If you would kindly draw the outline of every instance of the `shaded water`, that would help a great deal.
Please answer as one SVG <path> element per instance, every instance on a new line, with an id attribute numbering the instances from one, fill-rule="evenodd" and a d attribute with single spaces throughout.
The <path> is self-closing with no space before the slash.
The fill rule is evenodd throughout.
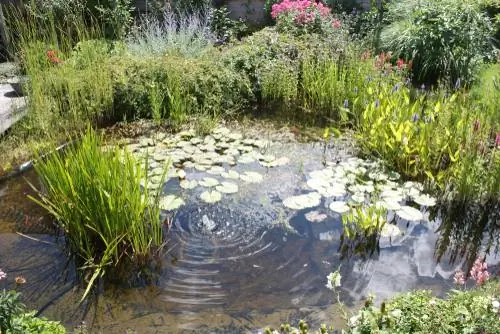
<path id="1" fill-rule="evenodd" d="M 290 157 L 293 163 L 266 171 L 265 183 L 244 185 L 238 193 L 216 204 L 203 204 L 198 199 L 199 191 L 184 192 L 187 204 L 176 213 L 168 245 L 170 250 L 163 258 L 162 272 L 152 287 L 122 289 L 106 286 L 98 301 L 88 305 L 78 306 L 82 291 L 74 288 L 74 269 L 67 263 L 61 240 L 48 234 L 50 228 L 38 228 L 43 221 L 43 212 L 26 199 L 29 188 L 21 177 L 0 186 L 0 267 L 9 274 L 8 280 L 0 282 L 0 287 L 12 288 L 14 276 L 23 275 L 29 282 L 20 288 L 29 307 L 41 309 L 41 315 L 60 320 L 70 328 L 85 320 L 92 333 L 122 333 L 128 329 L 143 333 L 210 332 L 255 332 L 266 326 L 278 326 L 281 322 L 307 319 L 314 325 L 325 323 L 342 324 L 340 312 L 335 308 L 335 296 L 325 287 L 327 274 L 341 266 L 342 279 L 341 300 L 350 308 L 357 308 L 369 293 L 374 293 L 380 300 L 401 292 L 425 288 L 441 295 L 452 287 L 451 277 L 460 264 L 448 265 L 447 255 L 437 264 L 434 255 L 440 221 L 407 222 L 399 219 L 397 223 L 404 234 L 393 239 L 381 238 L 379 243 L 370 244 L 361 239 L 357 245 L 342 238 L 342 223 L 340 217 L 328 210 L 323 203 L 316 209 L 328 214 L 328 219 L 321 223 L 309 223 L 303 215 L 312 210 L 292 211 L 283 207 L 282 198 L 302 192 L 307 172 L 322 168 L 323 145 L 313 143 L 303 144 L 285 142 L 272 145 L 269 152 Z M 327 160 L 343 160 L 352 153 L 348 143 L 339 143 L 327 150 Z M 175 180 L 166 185 L 169 191 L 180 191 Z M 203 172 L 191 171 L 195 178 L 205 176 Z M 15 234 L 18 230 L 38 240 Z M 36 177 L 31 173 L 26 176 L 35 183 Z M 350 250 L 349 255 L 340 251 L 341 247 Z M 499 262 L 494 258 L 489 258 L 489 263 Z M 244 168 L 257 169 L 255 164 Z"/>

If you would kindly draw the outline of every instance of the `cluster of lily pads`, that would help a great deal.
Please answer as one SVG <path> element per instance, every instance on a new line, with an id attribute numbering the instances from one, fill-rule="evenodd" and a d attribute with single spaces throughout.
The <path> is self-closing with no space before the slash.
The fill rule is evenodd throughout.
<path id="1" fill-rule="evenodd" d="M 260 139 L 244 138 L 242 134 L 231 131 L 223 126 L 213 130 L 211 134 L 204 137 L 197 137 L 194 131 L 184 131 L 174 135 L 159 133 L 152 138 L 142 138 L 136 143 L 127 144 L 127 149 L 147 164 L 149 172 L 147 180 L 141 185 L 155 191 L 163 186 L 162 179 L 167 181 L 172 178 L 180 179 L 179 187 L 190 190 L 200 187 L 206 188 L 200 195 L 200 199 L 207 203 L 216 203 L 222 199 L 222 194 L 233 194 L 239 191 L 238 181 L 249 183 L 261 183 L 264 178 L 263 174 L 253 171 L 245 171 L 241 173 L 233 169 L 236 165 L 258 163 L 261 167 L 271 168 L 286 165 L 290 161 L 285 157 L 277 158 L 272 155 L 263 153 L 270 143 Z M 171 194 L 163 197 L 160 203 L 161 208 L 165 210 L 174 210 L 185 204 L 184 200 L 180 197 Z M 201 172 L 212 175 L 197 179 L 193 175 Z M 172 167 L 168 171 L 164 179 L 165 166 L 170 164 Z"/>
<path id="2" fill-rule="evenodd" d="M 408 202 L 412 202 L 422 207 L 428 207 L 436 205 L 436 200 L 423 192 L 423 185 L 417 182 L 397 182 L 400 178 L 399 174 L 392 172 L 386 173 L 380 163 L 353 157 L 341 162 L 328 162 L 326 168 L 310 172 L 306 182 L 307 188 L 313 190 L 307 193 L 285 198 L 282 203 L 290 209 L 299 210 L 316 207 L 320 205 L 323 198 L 327 199 L 329 209 L 338 215 L 354 214 L 359 211 L 353 209 L 374 207 L 388 211 L 393 211 L 398 217 L 410 221 L 419 221 L 424 219 L 422 211 L 410 206 Z M 306 219 L 315 222 L 326 220 L 327 215 L 313 211 L 306 214 Z"/>

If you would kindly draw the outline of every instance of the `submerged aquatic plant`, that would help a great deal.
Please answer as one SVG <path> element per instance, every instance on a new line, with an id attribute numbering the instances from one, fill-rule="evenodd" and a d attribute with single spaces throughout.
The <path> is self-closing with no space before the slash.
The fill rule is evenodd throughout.
<path id="1" fill-rule="evenodd" d="M 143 269 L 148 265 L 157 250 L 161 249 L 163 238 L 159 204 L 161 187 L 154 194 L 146 187 L 141 187 L 141 181 L 148 178 L 147 172 L 129 153 L 118 148 L 110 150 L 103 150 L 100 145 L 102 140 L 90 128 L 79 144 L 68 148 L 64 155 L 55 153 L 44 159 L 38 159 L 35 169 L 43 185 L 43 190 L 38 191 L 38 198 L 29 197 L 55 217 L 65 234 L 68 246 L 75 258 L 81 272 L 88 278 L 84 299 L 97 279 L 107 274 L 119 279 L 122 273 L 130 270 L 130 266 Z"/>

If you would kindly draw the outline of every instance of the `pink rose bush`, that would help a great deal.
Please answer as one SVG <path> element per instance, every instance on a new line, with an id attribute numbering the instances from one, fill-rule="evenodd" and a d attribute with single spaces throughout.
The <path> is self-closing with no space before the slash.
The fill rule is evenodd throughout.
<path id="1" fill-rule="evenodd" d="M 283 1 L 272 6 L 271 17 L 276 20 L 278 29 L 284 31 L 295 31 L 301 33 L 309 33 L 314 32 L 319 33 L 323 33 L 329 30 L 339 29 L 341 26 L 341 22 L 333 17 L 331 13 L 331 9 L 322 3 L 311 0 L 283 0 Z"/>

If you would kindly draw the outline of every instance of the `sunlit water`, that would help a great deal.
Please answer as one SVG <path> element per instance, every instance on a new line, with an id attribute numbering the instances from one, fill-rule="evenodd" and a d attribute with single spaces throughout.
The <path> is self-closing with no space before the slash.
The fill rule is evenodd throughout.
<path id="1" fill-rule="evenodd" d="M 245 165 L 244 170 L 258 170 L 266 175 L 263 183 L 242 186 L 240 192 L 216 204 L 203 204 L 197 199 L 201 191 L 188 191 L 184 193 L 188 203 L 175 214 L 168 245 L 169 251 L 164 257 L 161 274 L 153 286 L 138 288 L 121 288 L 101 286 L 103 292 L 96 303 L 78 305 L 82 292 L 74 286 L 74 267 L 66 260 L 61 240 L 47 234 L 49 229 L 37 229 L 39 219 L 44 213 L 25 198 L 30 189 L 23 178 L 14 179 L 0 186 L 0 267 L 9 274 L 8 280 L 0 282 L 0 287 L 12 288 L 14 276 L 23 275 L 28 283 L 19 287 L 29 307 L 41 309 L 41 315 L 60 320 L 70 328 L 84 320 L 93 333 L 121 333 L 131 328 L 139 333 L 216 332 L 224 333 L 257 332 L 267 326 L 277 326 L 282 322 L 306 319 L 316 326 L 323 322 L 341 324 L 341 314 L 335 306 L 336 296 L 325 287 L 327 274 L 341 267 L 342 277 L 341 299 L 349 309 L 357 309 L 367 295 L 373 292 L 379 300 L 414 289 L 430 289 L 441 296 L 453 285 L 451 277 L 460 264 L 449 265 L 446 258 L 439 263 L 435 261 L 434 248 L 439 235 L 435 232 L 440 223 L 435 221 L 414 223 L 398 220 L 398 225 L 404 233 L 393 239 L 381 238 L 378 245 L 343 243 L 341 248 L 342 223 L 340 218 L 321 203 L 319 210 L 329 215 L 323 223 L 310 223 L 303 217 L 309 210 L 295 211 L 286 209 L 281 203 L 285 197 L 303 192 L 307 172 L 322 168 L 323 146 L 319 144 L 282 143 L 273 146 L 270 152 L 291 157 L 292 163 L 267 171 L 256 164 Z M 351 153 L 346 143 L 328 148 L 326 161 L 344 160 Z M 167 183 L 167 191 L 179 193 L 178 182 Z M 195 178 L 205 176 L 203 172 L 193 173 Z M 28 177 L 33 183 L 37 180 L 31 172 Z M 499 261 L 491 256 L 488 261 L 493 264 Z"/>

